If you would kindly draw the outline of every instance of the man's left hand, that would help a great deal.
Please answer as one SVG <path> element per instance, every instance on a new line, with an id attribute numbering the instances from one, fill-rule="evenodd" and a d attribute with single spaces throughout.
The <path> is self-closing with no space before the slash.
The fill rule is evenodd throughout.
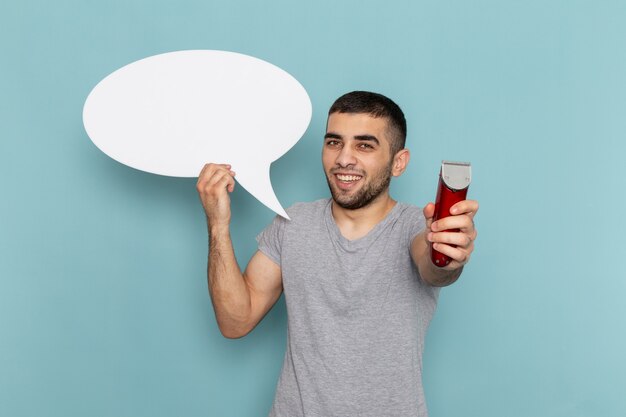
<path id="1" fill-rule="evenodd" d="M 427 204 L 423 210 L 426 222 L 426 230 L 425 237 L 427 241 L 433 244 L 433 248 L 439 252 L 450 257 L 451 263 L 441 269 L 451 270 L 455 270 L 460 268 L 468 262 L 474 249 L 474 242 L 477 236 L 477 232 L 473 220 L 478 210 L 479 206 L 478 202 L 474 200 L 463 200 L 453 205 L 450 209 L 451 216 L 438 220 L 434 222 L 435 205 L 432 203 Z M 451 231 L 458 228 L 459 232 Z"/>

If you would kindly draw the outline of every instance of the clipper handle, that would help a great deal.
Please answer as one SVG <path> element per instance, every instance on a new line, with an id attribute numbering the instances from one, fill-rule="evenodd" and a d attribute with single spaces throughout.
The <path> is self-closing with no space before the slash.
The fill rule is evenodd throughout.
<path id="1" fill-rule="evenodd" d="M 456 190 L 447 185 L 442 177 L 443 167 L 439 177 L 438 191 L 437 192 L 435 207 L 434 221 L 450 216 L 450 208 L 458 202 L 466 199 L 468 188 L 468 186 L 462 189 Z M 431 261 L 437 266 L 442 267 L 446 266 L 451 262 L 451 258 L 433 249 L 431 243 Z M 459 232 L 459 229 L 453 229 L 451 230 L 446 230 L 446 232 Z"/>

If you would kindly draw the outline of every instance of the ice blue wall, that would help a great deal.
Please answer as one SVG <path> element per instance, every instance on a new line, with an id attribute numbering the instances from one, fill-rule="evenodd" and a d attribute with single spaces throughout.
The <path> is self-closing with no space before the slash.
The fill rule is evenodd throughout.
<path id="1" fill-rule="evenodd" d="M 433 198 L 440 159 L 472 160 L 475 179 L 469 194 L 481 202 L 478 247 L 460 282 L 442 291 L 438 312 L 428 335 L 425 357 L 425 388 L 432 417 L 621 417 L 626 415 L 626 304 L 625 245 L 623 160 L 626 153 L 626 3 L 618 1 L 376 1 L 112 1 L 24 0 L 0 3 L 0 416 L 265 416 L 270 406 L 284 351 L 286 331 L 285 309 L 282 299 L 254 332 L 242 340 L 224 340 L 217 330 L 205 282 L 207 238 L 194 180 L 166 178 L 139 172 L 110 160 L 89 141 L 82 127 L 81 112 L 87 93 L 102 77 L 125 64 L 150 55 L 178 49 L 221 49 L 245 53 L 270 61 L 294 75 L 309 91 L 314 107 L 313 121 L 305 137 L 271 168 L 276 193 L 285 205 L 328 195 L 318 158 L 327 108 L 336 96 L 356 88 L 381 92 L 395 99 L 407 113 L 412 159 L 407 173 L 393 184 L 394 196 L 420 206 Z M 233 233 L 237 254 L 244 264 L 255 249 L 254 236 L 271 220 L 273 214 L 239 187 L 234 194 Z"/>

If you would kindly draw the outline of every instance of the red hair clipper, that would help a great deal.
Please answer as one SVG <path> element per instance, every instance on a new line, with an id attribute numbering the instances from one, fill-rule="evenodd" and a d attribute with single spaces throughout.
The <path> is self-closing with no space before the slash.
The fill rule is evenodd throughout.
<path id="1" fill-rule="evenodd" d="M 450 208 L 458 202 L 466 199 L 467 192 L 471 181 L 471 167 L 470 163 L 460 162 L 442 161 L 435 207 L 434 221 L 450 216 Z M 431 243 L 431 260 L 437 266 L 442 267 L 446 266 L 450 263 L 451 258 L 433 249 Z M 445 232 L 458 232 L 459 229 L 447 230 Z"/>

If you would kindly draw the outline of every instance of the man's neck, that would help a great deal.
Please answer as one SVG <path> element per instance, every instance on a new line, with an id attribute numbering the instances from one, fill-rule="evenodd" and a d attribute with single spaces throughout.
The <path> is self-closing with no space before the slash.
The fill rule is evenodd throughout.
<path id="1" fill-rule="evenodd" d="M 387 192 L 380 195 L 366 206 L 353 210 L 340 207 L 336 202 L 332 201 L 332 214 L 337 225 L 342 235 L 349 240 L 356 240 L 368 234 L 391 210 L 397 202 L 391 198 Z"/>

